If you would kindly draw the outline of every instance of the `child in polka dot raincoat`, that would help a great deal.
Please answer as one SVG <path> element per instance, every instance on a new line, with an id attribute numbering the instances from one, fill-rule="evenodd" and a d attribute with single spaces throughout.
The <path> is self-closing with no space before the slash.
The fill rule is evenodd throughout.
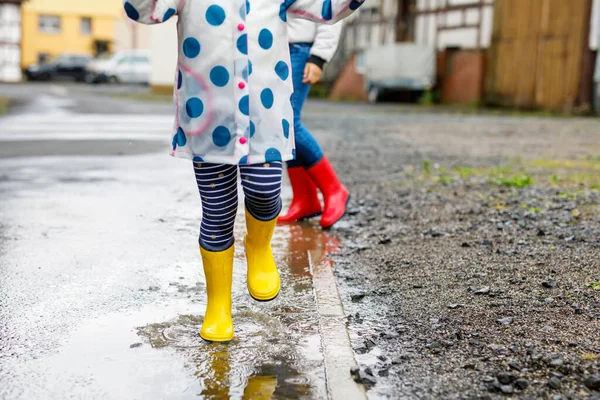
<path id="1" fill-rule="evenodd" d="M 324 23 L 335 23 L 354 12 L 365 0 L 124 0 L 124 8 L 129 18 L 144 24 L 162 23 L 178 15 L 179 54 L 174 93 L 176 112 L 172 144 L 172 155 L 193 160 L 203 211 L 199 242 L 207 284 L 207 308 L 200 336 L 209 341 L 230 341 L 234 332 L 231 314 L 231 294 L 234 248 L 233 229 L 238 205 L 237 178 L 239 169 L 245 196 L 247 234 L 245 244 L 248 272 L 247 282 L 250 295 L 256 300 L 267 301 L 274 299 L 280 291 L 280 280 L 271 249 L 271 239 L 281 207 L 280 193 L 283 162 L 295 159 L 293 124 L 294 116 L 291 101 L 293 90 L 287 34 L 287 18 L 302 18 Z"/>

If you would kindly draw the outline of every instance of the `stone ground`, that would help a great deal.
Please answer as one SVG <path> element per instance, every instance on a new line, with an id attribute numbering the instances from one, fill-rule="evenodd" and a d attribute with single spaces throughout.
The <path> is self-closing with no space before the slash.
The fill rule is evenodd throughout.
<path id="1" fill-rule="evenodd" d="M 345 110 L 338 108 L 335 121 L 325 105 L 307 112 L 308 120 L 353 196 L 348 216 L 333 231 L 343 239 L 343 252 L 336 257 L 337 278 L 343 292 L 353 343 L 362 367 L 356 377 L 371 388 L 370 395 L 394 398 L 502 398 L 600 399 L 600 233 L 600 123 L 599 119 L 514 118 L 496 116 L 398 115 L 385 110 L 361 115 L 360 106 L 354 105 Z"/>

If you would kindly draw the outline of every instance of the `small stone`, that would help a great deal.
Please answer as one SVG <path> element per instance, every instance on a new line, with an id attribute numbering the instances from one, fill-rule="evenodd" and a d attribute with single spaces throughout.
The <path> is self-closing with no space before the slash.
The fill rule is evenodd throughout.
<path id="1" fill-rule="evenodd" d="M 554 328 L 548 325 L 542 328 L 542 331 L 547 332 L 553 332 L 554 330 Z"/>
<path id="2" fill-rule="evenodd" d="M 490 291 L 490 287 L 486 286 L 478 289 L 474 291 L 474 294 L 477 295 L 489 294 Z"/>
<path id="3" fill-rule="evenodd" d="M 133 343 L 135 344 L 131 344 L 130 347 L 131 349 L 135 348 L 139 348 L 140 347 L 144 344 L 140 343 Z"/>
<path id="4" fill-rule="evenodd" d="M 379 244 L 389 244 L 393 241 L 392 240 L 389 236 L 385 235 L 380 237 Z"/>
<path id="5" fill-rule="evenodd" d="M 522 368 L 518 363 L 517 361 L 513 360 L 514 361 L 510 361 L 508 364 L 510 368 L 517 371 L 521 371 L 522 369 Z"/>
<path id="6" fill-rule="evenodd" d="M 463 242 L 461 245 L 461 247 L 466 248 L 470 248 L 472 247 L 470 243 L 466 242 Z"/>
<path id="7" fill-rule="evenodd" d="M 528 389 L 529 383 L 526 379 L 522 378 L 518 378 L 514 383 L 514 385 L 517 389 L 522 390 Z"/>
<path id="8" fill-rule="evenodd" d="M 584 380 L 584 383 L 586 387 L 592 390 L 596 390 L 600 391 L 600 374 L 595 374 L 588 377 Z"/>
<path id="9" fill-rule="evenodd" d="M 551 297 L 549 297 L 544 300 L 546 304 L 550 304 L 555 300 Z"/>
<path id="10" fill-rule="evenodd" d="M 366 294 L 362 293 L 364 294 L 351 295 L 351 300 L 353 303 L 357 303 L 363 300 L 366 296 Z"/>
<path id="11" fill-rule="evenodd" d="M 553 288 L 557 287 L 558 283 L 554 280 L 551 279 L 543 282 L 542 281 L 542 286 L 546 288 Z"/>
<path id="12" fill-rule="evenodd" d="M 506 326 L 512 324 L 514 320 L 514 318 L 510 317 L 506 317 L 504 318 L 500 318 L 495 321 L 504 326 Z"/>
<path id="13" fill-rule="evenodd" d="M 551 377 L 548 381 L 548 384 L 551 388 L 556 389 L 560 389 L 562 385 L 562 383 L 559 378 L 555 377 Z"/>
<path id="14" fill-rule="evenodd" d="M 389 212 L 385 214 L 385 217 L 389 219 L 396 219 L 397 217 L 396 215 L 390 212 Z"/>
<path id="15" fill-rule="evenodd" d="M 475 370 L 476 368 L 476 364 L 471 362 L 471 363 L 464 364 L 462 367 L 462 368 L 470 370 Z"/>
<path id="16" fill-rule="evenodd" d="M 421 284 L 413 284 L 412 287 L 414 289 L 419 289 L 423 288 L 423 285 Z"/>
<path id="17" fill-rule="evenodd" d="M 500 388 L 501 392 L 505 394 L 512 394 L 514 389 L 513 388 L 511 385 L 502 385 Z"/>
<path id="18" fill-rule="evenodd" d="M 465 306 L 462 304 L 449 304 L 448 307 L 450 309 L 457 309 Z"/>
<path id="19" fill-rule="evenodd" d="M 511 373 L 505 372 L 499 372 L 496 377 L 499 382 L 504 385 L 508 385 L 509 384 L 515 380 L 515 376 Z"/>
<path id="20" fill-rule="evenodd" d="M 558 367 L 563 366 L 564 362 L 562 359 L 555 359 L 551 361 L 549 365 L 552 367 Z"/>

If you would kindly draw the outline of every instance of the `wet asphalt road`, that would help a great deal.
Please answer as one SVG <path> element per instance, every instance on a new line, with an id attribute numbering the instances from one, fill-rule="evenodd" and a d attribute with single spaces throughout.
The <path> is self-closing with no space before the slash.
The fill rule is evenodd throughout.
<path id="1" fill-rule="evenodd" d="M 0 333 L 0 399 L 116 399 L 271 398 L 326 398 L 325 369 L 307 252 L 326 258 L 327 250 L 336 247 L 334 239 L 310 225 L 279 228 L 275 235 L 274 249 L 281 268 L 283 288 L 278 300 L 267 304 L 253 302 L 246 291 L 242 240 L 244 228 L 240 223 L 236 228 L 238 240 L 234 281 L 234 316 L 237 337 L 230 345 L 206 344 L 198 336 L 205 305 L 203 276 L 196 242 L 200 211 L 192 169 L 186 161 L 173 159 L 167 155 L 170 105 L 150 104 L 153 121 L 139 122 L 138 129 L 123 130 L 122 121 L 147 112 L 146 104 L 105 96 L 104 89 L 62 85 L 0 86 L 0 93 L 17 98 L 10 114 L 0 119 Z M 82 115 L 79 111 L 91 112 L 103 115 Z"/>

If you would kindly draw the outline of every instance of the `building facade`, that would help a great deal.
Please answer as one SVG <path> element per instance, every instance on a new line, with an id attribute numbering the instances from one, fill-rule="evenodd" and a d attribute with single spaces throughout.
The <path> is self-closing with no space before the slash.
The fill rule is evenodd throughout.
<path id="1" fill-rule="evenodd" d="M 35 63 L 42 62 L 61 53 L 80 53 L 94 55 L 113 50 L 118 23 L 123 20 L 123 9 L 121 0 L 84 1 L 78 0 L 28 0 L 22 4 L 22 48 L 21 63 L 23 67 Z"/>
<path id="2" fill-rule="evenodd" d="M 21 70 L 20 66 L 21 54 L 21 6 L 22 0 L 0 0 L 0 82 L 15 82 L 21 80 Z"/>

